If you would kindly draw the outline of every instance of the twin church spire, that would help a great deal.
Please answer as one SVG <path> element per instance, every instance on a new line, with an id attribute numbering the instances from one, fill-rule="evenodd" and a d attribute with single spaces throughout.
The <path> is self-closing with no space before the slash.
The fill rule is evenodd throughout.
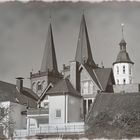
<path id="1" fill-rule="evenodd" d="M 54 41 L 53 36 L 51 23 L 50 23 L 48 31 L 48 33 L 45 47 L 44 52 L 42 63 L 40 71 L 43 72 L 49 71 L 52 72 L 52 71 L 54 72 L 58 72 L 57 62 L 55 50 Z"/>
<path id="2" fill-rule="evenodd" d="M 75 61 L 79 62 L 81 64 L 85 64 L 85 63 L 95 68 L 96 66 L 95 62 L 93 60 L 91 50 L 88 34 L 85 18 L 83 13 L 80 28 L 80 30 L 78 40 L 77 48 L 76 52 Z M 58 72 L 57 62 L 55 50 L 54 41 L 53 36 L 51 22 L 49 26 L 48 33 L 45 48 L 43 58 L 41 67 L 40 71 L 42 72 L 51 71 Z"/>
<path id="3" fill-rule="evenodd" d="M 88 34 L 86 23 L 85 17 L 83 13 L 80 27 L 80 30 L 78 40 L 77 48 L 76 52 L 75 61 L 76 61 L 82 64 L 86 64 L 85 63 L 94 68 L 96 67 L 96 65 L 93 59 L 91 50 L 90 43 L 89 39 Z"/>

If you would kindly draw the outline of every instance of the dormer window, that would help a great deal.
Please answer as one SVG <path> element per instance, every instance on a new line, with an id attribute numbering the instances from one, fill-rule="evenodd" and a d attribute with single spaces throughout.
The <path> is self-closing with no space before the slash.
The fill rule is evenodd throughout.
<path id="1" fill-rule="evenodd" d="M 123 74 L 125 74 L 125 66 L 123 66 Z"/>

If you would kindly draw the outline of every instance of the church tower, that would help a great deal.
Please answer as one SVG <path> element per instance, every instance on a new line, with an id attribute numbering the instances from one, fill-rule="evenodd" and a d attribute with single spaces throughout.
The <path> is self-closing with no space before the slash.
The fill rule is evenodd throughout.
<path id="1" fill-rule="evenodd" d="M 127 51 L 126 48 L 127 43 L 126 42 L 124 39 L 123 34 L 123 26 L 124 26 L 122 23 L 122 39 L 119 44 L 120 48 L 120 50 L 116 60 L 113 64 L 113 69 L 115 81 L 115 84 L 132 84 L 133 82 L 132 67 L 134 64 L 131 60 Z"/>
<path id="2" fill-rule="evenodd" d="M 54 44 L 52 29 L 51 22 L 49 26 L 48 33 L 46 43 L 44 51 L 43 59 L 42 61 L 41 68 L 38 72 L 33 74 L 32 72 L 30 73 L 31 85 L 31 89 L 39 96 L 41 95 L 44 90 L 49 84 L 50 83 L 56 83 L 62 76 L 58 71 L 56 56 Z"/>
<path id="3" fill-rule="evenodd" d="M 81 22 L 79 35 L 78 39 L 77 48 L 76 52 L 75 61 L 79 62 L 81 64 L 88 64 L 86 65 L 93 67 L 91 68 L 95 68 L 97 67 L 94 61 L 92 56 L 90 44 L 88 34 L 86 23 L 84 13 L 82 16 Z"/>

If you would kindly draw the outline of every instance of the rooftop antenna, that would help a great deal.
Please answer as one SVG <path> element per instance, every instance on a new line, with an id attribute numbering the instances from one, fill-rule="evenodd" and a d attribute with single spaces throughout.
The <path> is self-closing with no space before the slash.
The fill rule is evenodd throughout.
<path id="1" fill-rule="evenodd" d="M 124 40 L 124 23 L 121 23 L 122 33 L 122 37 Z"/>

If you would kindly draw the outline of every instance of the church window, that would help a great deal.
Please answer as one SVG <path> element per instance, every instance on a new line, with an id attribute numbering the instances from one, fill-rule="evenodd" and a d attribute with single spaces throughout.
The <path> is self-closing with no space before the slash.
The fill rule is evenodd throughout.
<path id="1" fill-rule="evenodd" d="M 119 74 L 119 67 L 117 65 L 117 74 Z"/>
<path id="2" fill-rule="evenodd" d="M 125 74 L 125 66 L 123 66 L 123 74 Z"/>
<path id="3" fill-rule="evenodd" d="M 38 86 L 38 90 L 41 90 L 41 86 L 42 87 L 40 83 Z"/>
<path id="4" fill-rule="evenodd" d="M 36 92 L 36 88 L 35 83 L 36 82 L 32 83 L 32 89 L 35 93 Z"/>
<path id="5" fill-rule="evenodd" d="M 62 110 L 58 109 L 56 111 L 56 117 L 59 118 L 61 117 L 61 111 Z"/>
<path id="6" fill-rule="evenodd" d="M 45 81 L 42 81 L 42 85 L 41 83 L 42 87 L 43 91 L 45 88 Z"/>
<path id="7" fill-rule="evenodd" d="M 126 79 L 123 79 L 123 84 L 126 84 Z"/>
<path id="8" fill-rule="evenodd" d="M 42 90 L 42 85 L 39 81 L 37 84 L 37 91 Z"/>

